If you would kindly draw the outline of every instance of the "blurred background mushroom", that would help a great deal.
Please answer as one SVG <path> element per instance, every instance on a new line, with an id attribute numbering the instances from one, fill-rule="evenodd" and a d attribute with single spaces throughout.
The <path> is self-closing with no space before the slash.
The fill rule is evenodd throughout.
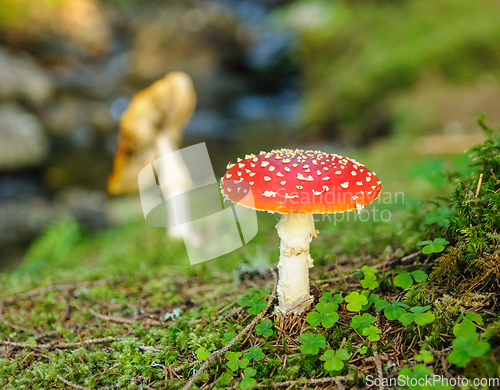
<path id="1" fill-rule="evenodd" d="M 120 118 L 133 95 L 175 69 L 190 75 L 198 96 L 197 108 L 186 128 L 181 147 L 206 141 L 216 175 L 223 175 L 226 163 L 246 153 L 280 147 L 316 149 L 353 156 L 382 174 L 397 165 L 399 170 L 382 179 L 385 191 L 411 191 L 416 198 L 435 193 L 441 189 L 419 176 L 412 178 L 412 166 L 420 163 L 439 171 L 452 162 L 463 145 L 483 138 L 474 120 L 485 111 L 491 124 L 500 123 L 500 4 L 495 0 L 485 0 L 480 3 L 463 0 L 425 0 L 346 2 L 326 0 L 141 0 L 0 0 L 0 242 L 0 266 L 18 264 L 32 240 L 53 222 L 69 217 L 90 231 L 143 218 L 139 201 L 134 196 L 109 199 L 106 190 L 107 178 L 112 169 Z"/>
<path id="2" fill-rule="evenodd" d="M 138 191 L 138 176 L 141 170 L 158 159 L 180 148 L 183 130 L 192 115 L 196 104 L 196 95 L 191 80 L 187 74 L 180 72 L 172 72 L 145 89 L 134 95 L 120 119 L 120 130 L 113 168 L 107 184 L 108 192 L 113 195 L 122 195 Z M 169 194 L 183 193 L 189 190 L 191 186 L 191 180 L 189 172 L 182 158 L 170 159 L 171 164 L 163 170 L 164 176 L 160 181 L 164 197 L 170 197 Z M 181 207 L 173 208 L 173 202 L 169 202 L 171 206 L 168 211 L 168 223 L 170 235 L 178 237 L 182 236 L 176 225 L 176 219 L 189 220 L 188 206 L 184 203 Z"/>

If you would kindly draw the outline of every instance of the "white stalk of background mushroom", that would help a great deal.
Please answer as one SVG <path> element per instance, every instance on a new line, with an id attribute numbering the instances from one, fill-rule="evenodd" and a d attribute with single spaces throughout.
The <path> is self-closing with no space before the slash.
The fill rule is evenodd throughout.
<path id="1" fill-rule="evenodd" d="M 177 226 L 177 221 L 190 221 L 189 205 L 187 203 L 187 193 L 192 187 L 192 182 L 189 171 L 179 153 L 170 154 L 169 165 L 164 167 L 162 176 L 159 180 L 161 189 L 165 197 L 167 198 L 181 194 L 185 195 L 177 198 L 175 207 L 173 202 L 167 202 L 168 206 L 168 224 L 167 233 L 173 237 L 182 237 L 181 229 Z M 163 131 L 156 139 L 156 147 L 159 158 L 167 155 L 177 150 L 170 137 L 168 131 Z M 186 240 L 190 237 L 184 237 Z"/>
<path id="2" fill-rule="evenodd" d="M 309 279 L 309 268 L 313 267 L 313 260 L 309 253 L 309 245 L 316 232 L 314 224 L 313 214 L 304 213 L 300 214 L 282 214 L 281 219 L 276 226 L 277 231 L 281 240 L 280 245 L 280 256 L 278 265 L 279 273 L 279 281 L 277 289 L 279 301 L 278 311 L 287 312 L 302 313 L 310 304 L 313 298 L 310 294 Z"/>

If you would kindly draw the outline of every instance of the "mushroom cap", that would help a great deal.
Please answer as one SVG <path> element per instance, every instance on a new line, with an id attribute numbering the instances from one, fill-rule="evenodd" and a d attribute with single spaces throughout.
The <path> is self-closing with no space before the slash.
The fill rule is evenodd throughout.
<path id="1" fill-rule="evenodd" d="M 109 178 L 107 187 L 110 194 L 116 195 L 134 192 L 138 191 L 138 173 L 146 166 L 159 157 L 155 146 L 155 142 L 159 134 L 166 134 L 177 147 L 180 145 L 182 132 L 193 112 L 196 104 L 196 94 L 189 76 L 181 72 L 171 72 L 145 89 L 140 91 L 131 98 L 129 105 L 121 116 L 120 121 L 118 143 L 112 173 Z"/>
<path id="2" fill-rule="evenodd" d="M 262 152 L 258 155 L 248 155 L 234 164 L 229 164 L 227 172 L 221 180 L 221 190 L 224 198 L 253 209 L 281 213 L 336 213 L 356 209 L 360 210 L 377 198 L 381 190 L 381 183 L 375 174 L 356 161 L 334 154 L 329 154 L 319 151 L 282 149 L 269 152 Z M 251 192 L 252 196 L 246 196 Z"/>

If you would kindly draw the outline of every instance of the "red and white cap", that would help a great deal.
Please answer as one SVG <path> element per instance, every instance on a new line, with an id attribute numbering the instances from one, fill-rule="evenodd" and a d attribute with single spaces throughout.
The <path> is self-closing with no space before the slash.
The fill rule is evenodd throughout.
<path id="1" fill-rule="evenodd" d="M 262 152 L 258 155 L 248 155 L 234 164 L 229 164 L 227 172 L 221 180 L 221 189 L 224 199 L 258 210 L 281 213 L 336 213 L 355 209 L 362 210 L 364 206 L 374 201 L 381 191 L 381 183 L 375 174 L 356 161 L 334 154 L 329 154 L 319 151 L 282 149 L 269 152 Z"/>

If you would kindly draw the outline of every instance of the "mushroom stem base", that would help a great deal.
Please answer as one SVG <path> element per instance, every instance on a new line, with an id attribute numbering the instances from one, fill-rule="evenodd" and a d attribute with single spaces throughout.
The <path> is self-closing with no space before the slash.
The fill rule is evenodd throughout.
<path id="1" fill-rule="evenodd" d="M 309 245 L 315 233 L 313 214 L 302 214 L 282 214 L 281 219 L 276 226 L 280 240 L 280 257 L 278 265 L 279 273 L 279 280 L 277 288 L 279 302 L 279 306 L 275 309 L 287 313 L 291 312 L 299 314 L 308 308 L 313 300 L 310 294 L 309 275 L 309 268 L 313 267 L 313 261 L 309 253 Z"/>

